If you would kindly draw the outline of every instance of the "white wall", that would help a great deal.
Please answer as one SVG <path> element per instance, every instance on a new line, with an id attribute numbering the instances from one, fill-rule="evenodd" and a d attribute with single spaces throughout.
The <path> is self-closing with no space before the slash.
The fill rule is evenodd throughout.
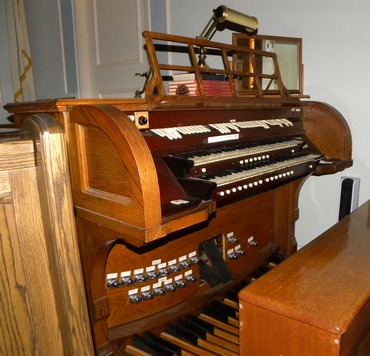
<path id="1" fill-rule="evenodd" d="M 369 117 L 370 95 L 370 32 L 368 24 L 368 17 L 370 13 L 370 2 L 366 0 L 351 2 L 347 0 L 257 0 L 241 1 L 231 0 L 221 3 L 209 0 L 168 0 L 171 22 L 170 33 L 192 37 L 198 36 L 212 14 L 212 10 L 223 4 L 231 8 L 257 17 L 259 21 L 259 34 L 298 37 L 303 38 L 304 92 L 310 95 L 312 100 L 327 102 L 339 110 L 346 119 L 352 132 L 354 165 L 349 169 L 331 176 L 311 177 L 306 181 L 301 191 L 299 203 L 300 218 L 296 226 L 296 235 L 299 245 L 304 245 L 336 222 L 338 218 L 340 183 L 341 176 L 360 177 L 360 204 L 370 199 L 370 121 Z M 231 31 L 224 31 L 216 34 L 213 40 L 231 43 Z"/>

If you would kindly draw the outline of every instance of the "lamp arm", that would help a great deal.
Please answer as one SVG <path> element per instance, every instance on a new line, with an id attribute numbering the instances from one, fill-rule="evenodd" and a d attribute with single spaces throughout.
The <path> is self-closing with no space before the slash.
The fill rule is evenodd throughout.
<path id="1" fill-rule="evenodd" d="M 213 36 L 217 30 L 216 26 L 217 24 L 217 20 L 215 16 L 216 15 L 213 15 L 208 22 L 199 36 L 196 37 L 199 38 L 210 40 Z"/>

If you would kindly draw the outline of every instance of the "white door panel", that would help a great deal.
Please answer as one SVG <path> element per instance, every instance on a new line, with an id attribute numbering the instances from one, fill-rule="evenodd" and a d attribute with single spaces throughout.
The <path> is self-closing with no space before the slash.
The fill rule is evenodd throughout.
<path id="1" fill-rule="evenodd" d="M 143 78 L 134 74 L 148 71 L 147 57 L 142 36 L 143 31 L 149 29 L 149 9 L 148 0 L 85 0 L 81 6 L 80 1 L 75 1 L 76 37 L 79 86 L 80 97 L 98 97 L 102 98 L 115 97 L 133 97 L 136 90 L 141 89 L 144 82 Z"/>

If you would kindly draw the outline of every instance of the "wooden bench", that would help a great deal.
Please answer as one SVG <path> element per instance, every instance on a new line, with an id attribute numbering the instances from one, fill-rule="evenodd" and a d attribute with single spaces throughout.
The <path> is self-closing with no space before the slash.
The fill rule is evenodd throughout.
<path id="1" fill-rule="evenodd" d="M 324 356 L 335 355 L 370 355 L 370 202 L 367 202 L 274 269 L 240 292 L 240 342 L 243 355 L 271 356 L 276 355 L 288 356 L 305 355 Z"/>

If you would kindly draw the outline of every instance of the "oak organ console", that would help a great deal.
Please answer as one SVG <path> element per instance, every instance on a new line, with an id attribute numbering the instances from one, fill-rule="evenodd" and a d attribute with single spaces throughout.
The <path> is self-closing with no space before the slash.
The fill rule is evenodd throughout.
<path id="1" fill-rule="evenodd" d="M 49 114 L 64 126 L 67 138 L 77 230 L 91 325 L 96 354 L 174 354 L 239 355 L 237 291 L 250 281 L 256 271 L 263 271 L 281 255 L 288 257 L 296 251 L 294 225 L 298 215 L 297 200 L 300 187 L 309 175 L 332 174 L 351 166 L 351 133 L 342 115 L 327 104 L 293 98 L 283 85 L 274 53 L 184 37 L 147 32 L 144 36 L 151 65 L 151 77 L 145 90 L 146 98 L 86 100 L 62 99 L 5 106 L 13 115 L 18 126 L 26 117 L 40 112 Z M 169 71 L 191 73 L 198 88 L 197 95 L 168 95 L 168 83 L 161 80 Z M 158 48 L 176 46 L 190 58 L 189 65 L 171 65 L 158 62 Z M 231 96 L 208 95 L 203 78 L 207 76 L 222 76 L 229 85 Z M 206 48 L 208 57 L 217 56 L 221 58 L 222 68 L 198 67 L 196 57 L 200 47 Z M 240 52 L 250 60 L 250 71 L 233 70 L 232 59 Z M 275 65 L 272 73 L 263 73 L 261 62 L 268 57 Z M 238 81 L 243 79 L 250 83 L 249 89 L 238 94 Z"/>

